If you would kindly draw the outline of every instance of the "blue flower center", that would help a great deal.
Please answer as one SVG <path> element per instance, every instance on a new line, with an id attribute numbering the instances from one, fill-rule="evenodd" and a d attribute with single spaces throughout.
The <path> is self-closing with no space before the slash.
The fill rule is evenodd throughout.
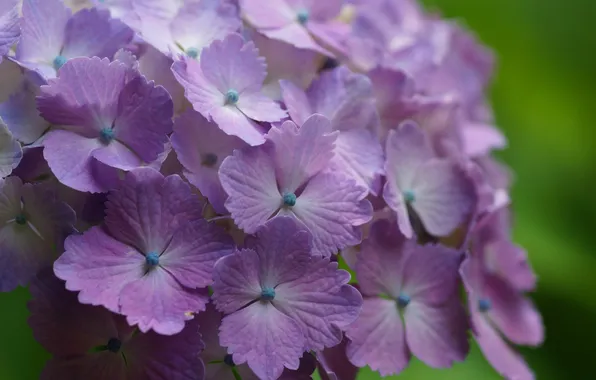
<path id="1" fill-rule="evenodd" d="M 309 19 L 309 11 L 306 9 L 300 9 L 297 13 L 297 20 L 299 23 L 303 25 L 307 23 Z"/>
<path id="2" fill-rule="evenodd" d="M 65 57 L 61 55 L 59 55 L 55 57 L 52 63 L 54 68 L 57 70 L 58 70 L 66 63 L 68 59 Z"/>
<path id="3" fill-rule="evenodd" d="M 235 364 L 233 360 L 233 356 L 229 354 L 227 354 L 224 358 L 223 362 L 227 365 L 234 368 Z"/>
<path id="4" fill-rule="evenodd" d="M 272 301 L 275 297 L 276 294 L 275 289 L 268 287 L 261 290 L 261 300 L 268 301 Z"/>
<path id="5" fill-rule="evenodd" d="M 146 262 L 150 267 L 154 267 L 158 265 L 159 265 L 159 255 L 155 252 L 149 252 L 146 256 Z"/>
<path id="6" fill-rule="evenodd" d="M 22 214 L 18 214 L 15 218 L 15 222 L 19 225 L 25 225 L 27 223 L 27 219 L 25 215 L 21 213 Z"/>
<path id="7" fill-rule="evenodd" d="M 238 102 L 239 98 L 239 92 L 234 89 L 229 89 L 225 95 L 225 104 L 234 105 Z"/>
<path id="8" fill-rule="evenodd" d="M 411 299 L 407 294 L 401 293 L 397 299 L 398 306 L 403 308 L 404 307 L 405 307 L 410 303 Z"/>
<path id="9" fill-rule="evenodd" d="M 413 191 L 411 190 L 407 190 L 403 192 L 403 194 L 404 200 L 408 203 L 413 203 L 416 199 L 416 197 Z"/>
<path id="10" fill-rule="evenodd" d="M 115 134 L 113 129 L 111 128 L 106 127 L 106 128 L 101 129 L 99 139 L 100 137 L 101 142 L 107 145 L 108 144 L 115 138 Z"/>
<path id="11" fill-rule="evenodd" d="M 189 47 L 191 48 L 186 49 L 186 55 L 191 58 L 195 59 L 198 58 L 199 54 L 199 50 L 193 47 Z"/>
<path id="12" fill-rule="evenodd" d="M 106 346 L 106 349 L 111 352 L 114 353 L 118 353 L 120 350 L 122 346 L 122 342 L 117 338 L 110 338 Z"/>
<path id="13" fill-rule="evenodd" d="M 295 194 L 293 193 L 284 193 L 283 196 L 283 204 L 290 207 L 295 206 L 297 198 Z"/>
<path id="14" fill-rule="evenodd" d="M 216 164 L 218 160 L 218 156 L 216 154 L 212 153 L 208 153 L 202 156 L 202 161 L 201 163 L 203 166 L 212 167 Z"/>
<path id="15" fill-rule="evenodd" d="M 490 310 L 492 305 L 489 299 L 480 299 L 478 302 L 478 310 L 481 312 L 486 312 Z"/>

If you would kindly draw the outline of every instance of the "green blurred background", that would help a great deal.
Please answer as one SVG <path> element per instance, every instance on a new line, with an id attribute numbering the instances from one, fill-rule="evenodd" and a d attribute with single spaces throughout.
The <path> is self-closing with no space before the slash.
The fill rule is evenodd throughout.
<path id="1" fill-rule="evenodd" d="M 498 55 L 498 71 L 492 94 L 498 122 L 508 136 L 511 146 L 499 156 L 515 170 L 516 178 L 513 195 L 516 218 L 515 239 L 528 249 L 532 263 L 539 276 L 539 289 L 533 298 L 543 313 L 547 335 L 546 343 L 540 349 L 522 350 L 540 380 L 561 379 L 595 379 L 593 368 L 596 353 L 596 259 L 591 238 L 596 236 L 596 202 L 593 191 L 596 156 L 596 103 L 596 0 L 425 0 L 427 6 L 441 11 L 445 16 L 458 19 L 474 30 L 485 43 L 494 48 Z M 21 289 L 9 294 L 0 294 L 0 380 L 35 380 L 48 356 L 36 343 L 27 325 L 26 290 Z M 404 379 L 462 380 L 499 379 L 474 346 L 468 361 L 449 370 L 432 370 L 415 361 L 399 378 Z M 364 371 L 360 379 L 372 380 L 380 377 Z"/>

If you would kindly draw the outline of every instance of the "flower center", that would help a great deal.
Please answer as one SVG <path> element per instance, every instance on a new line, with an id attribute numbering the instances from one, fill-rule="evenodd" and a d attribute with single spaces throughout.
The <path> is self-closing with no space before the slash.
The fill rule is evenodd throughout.
<path id="1" fill-rule="evenodd" d="M 403 192 L 403 194 L 404 200 L 408 203 L 413 203 L 416 199 L 416 197 L 413 191 L 411 190 L 407 190 Z"/>
<path id="2" fill-rule="evenodd" d="M 202 156 L 202 161 L 201 163 L 203 166 L 212 167 L 216 164 L 218 160 L 218 156 L 216 154 L 212 153 L 207 153 Z"/>
<path id="3" fill-rule="evenodd" d="M 186 49 L 186 52 L 185 50 L 187 56 L 194 59 L 197 59 L 199 55 L 199 50 L 193 47 L 189 47 L 191 48 Z"/>
<path id="4" fill-rule="evenodd" d="M 481 312 L 486 312 L 490 310 L 492 305 L 489 299 L 480 299 L 478 302 L 478 310 Z"/>
<path id="5" fill-rule="evenodd" d="M 55 57 L 52 63 L 54 68 L 57 70 L 58 70 L 66 63 L 68 59 L 65 57 L 61 55 L 59 55 Z"/>
<path id="6" fill-rule="evenodd" d="M 268 301 L 272 301 L 275 297 L 276 294 L 275 289 L 268 287 L 261 290 L 261 300 Z"/>
<path id="7" fill-rule="evenodd" d="M 230 105 L 234 105 L 238 102 L 239 98 L 239 92 L 234 89 L 229 89 L 225 95 L 225 104 Z"/>
<path id="8" fill-rule="evenodd" d="M 15 218 L 15 222 L 19 225 L 24 225 L 27 223 L 27 219 L 25 215 L 22 213 L 20 214 L 18 214 Z"/>
<path id="9" fill-rule="evenodd" d="M 106 346 L 106 349 L 111 352 L 114 353 L 118 353 L 120 350 L 122 346 L 122 342 L 117 338 L 110 338 Z"/>
<path id="10" fill-rule="evenodd" d="M 407 294 L 401 293 L 397 299 L 398 306 L 403 308 L 407 306 L 410 303 L 411 299 Z"/>
<path id="11" fill-rule="evenodd" d="M 115 134 L 113 129 L 108 127 L 101 129 L 99 139 L 100 137 L 101 142 L 107 145 L 108 144 L 115 138 Z"/>
<path id="12" fill-rule="evenodd" d="M 296 18 L 297 16 L 297 21 L 302 25 L 306 24 L 308 22 L 309 18 L 309 11 L 306 9 L 300 9 L 297 13 Z"/>
<path id="13" fill-rule="evenodd" d="M 146 262 L 148 266 L 153 267 L 159 265 L 159 255 L 155 252 L 149 252 L 146 256 Z"/>
<path id="14" fill-rule="evenodd" d="M 229 354 L 227 354 L 224 358 L 223 362 L 227 365 L 234 368 L 235 364 L 233 360 L 233 356 Z"/>
<path id="15" fill-rule="evenodd" d="M 290 207 L 295 206 L 297 198 L 295 194 L 293 193 L 284 193 L 283 196 L 283 201 L 284 205 Z"/>

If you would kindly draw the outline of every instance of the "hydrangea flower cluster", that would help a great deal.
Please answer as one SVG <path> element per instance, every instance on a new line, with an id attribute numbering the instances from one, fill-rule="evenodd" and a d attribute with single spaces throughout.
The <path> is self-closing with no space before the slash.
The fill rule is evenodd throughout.
<path id="1" fill-rule="evenodd" d="M 38 342 L 53 355 L 40 379 L 153 380 L 307 380 L 317 371 L 322 379 L 353 380 L 365 365 L 385 376 L 402 372 L 413 355 L 432 368 L 445 368 L 466 359 L 471 335 L 496 371 L 508 379 L 529 380 L 535 377 L 513 345 L 539 346 L 544 338 L 541 317 L 526 294 L 536 288 L 536 278 L 522 248 L 512 243 L 508 169 L 492 158 L 492 151 L 506 147 L 485 95 L 493 70 L 493 56 L 471 33 L 424 10 L 413 0 L 168 0 L 0 0 L 0 79 L 3 85 L 0 97 L 0 292 L 27 285 L 32 293 L 30 325 Z"/>

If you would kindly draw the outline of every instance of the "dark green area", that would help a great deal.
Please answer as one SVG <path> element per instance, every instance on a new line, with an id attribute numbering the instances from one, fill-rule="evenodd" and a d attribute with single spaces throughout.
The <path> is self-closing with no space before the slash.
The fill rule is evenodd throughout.
<path id="1" fill-rule="evenodd" d="M 596 1 L 589 0 L 427 0 L 427 4 L 441 10 L 444 15 L 460 19 L 477 33 L 483 41 L 494 48 L 499 57 L 498 72 L 492 94 L 498 122 L 510 139 L 510 147 L 500 155 L 516 172 L 516 180 L 513 195 L 516 218 L 515 239 L 527 248 L 534 267 L 540 276 L 539 289 L 534 298 L 543 313 L 548 337 L 542 348 L 523 351 L 540 380 L 593 378 L 592 366 L 596 351 L 596 329 L 592 323 L 596 318 L 596 261 L 594 245 L 591 240 L 596 230 L 596 200 L 592 197 L 596 180 L 596 131 L 595 125 L 596 105 Z M 35 380 L 48 356 L 36 343 L 26 323 L 28 292 L 21 290 L 0 296 L 0 379 Z M 448 371 L 432 370 L 415 361 L 399 379 L 468 380 L 498 378 L 475 348 L 468 361 Z M 364 371 L 360 379 L 372 380 L 380 377 Z"/>

